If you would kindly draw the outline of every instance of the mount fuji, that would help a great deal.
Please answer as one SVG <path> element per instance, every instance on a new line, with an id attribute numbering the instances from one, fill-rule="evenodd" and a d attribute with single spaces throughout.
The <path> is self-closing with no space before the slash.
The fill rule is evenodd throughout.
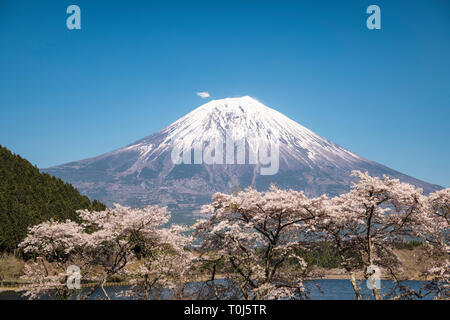
<path id="1" fill-rule="evenodd" d="M 242 189 L 252 185 L 259 190 L 265 190 L 273 183 L 282 188 L 290 188 L 304 191 L 310 195 L 328 194 L 333 195 L 348 191 L 352 181 L 350 174 L 352 170 L 368 171 L 372 175 L 380 176 L 386 174 L 424 189 L 425 194 L 440 189 L 442 187 L 421 181 L 359 156 L 325 139 L 273 109 L 248 96 L 237 98 L 229 98 L 211 101 L 199 107 L 160 131 L 120 149 L 92 158 L 69 163 L 42 170 L 73 184 L 84 194 L 108 204 L 115 202 L 132 206 L 143 206 L 149 204 L 165 205 L 173 209 L 198 209 L 200 204 L 207 203 L 214 192 L 231 192 L 237 188 Z M 174 163 L 172 152 L 176 148 L 189 151 L 196 146 L 218 140 L 228 132 L 233 140 L 237 142 L 243 139 L 255 139 L 269 143 L 279 143 L 279 160 L 277 173 L 273 175 L 264 175 L 260 173 L 261 165 L 249 162 L 229 164 L 210 164 L 195 162 L 198 164 Z M 244 149 L 250 151 L 251 145 L 247 142 Z"/>

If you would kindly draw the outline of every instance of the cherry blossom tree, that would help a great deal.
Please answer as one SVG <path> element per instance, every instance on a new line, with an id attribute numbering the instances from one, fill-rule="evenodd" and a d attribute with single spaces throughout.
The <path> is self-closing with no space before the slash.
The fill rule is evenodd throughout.
<path id="1" fill-rule="evenodd" d="M 424 240 L 426 244 L 438 249 L 441 254 L 445 245 L 442 238 L 442 233 L 448 233 L 448 224 L 441 224 L 445 219 L 442 214 L 432 213 L 433 205 L 442 200 L 442 194 L 432 195 L 428 198 L 422 195 L 422 190 L 406 183 L 401 183 L 398 179 L 372 177 L 366 172 L 355 171 L 351 174 L 358 177 L 359 181 L 353 185 L 349 192 L 328 200 L 316 226 L 321 231 L 324 238 L 335 246 L 341 257 L 342 265 L 348 273 L 357 299 L 362 299 L 361 289 L 355 278 L 356 271 L 362 271 L 366 279 L 373 279 L 372 273 L 377 267 L 396 281 L 395 289 L 399 289 L 402 293 L 398 296 L 391 294 L 393 298 L 404 297 L 414 295 L 420 298 L 424 295 L 402 286 L 398 276 L 402 270 L 402 265 L 400 259 L 395 253 L 395 243 L 410 239 Z M 374 283 L 372 291 L 374 299 L 383 299 L 377 287 Z M 443 269 L 430 269 L 433 274 Z M 350 251 L 357 253 L 352 255 L 345 254 Z M 435 288 L 429 283 L 427 289 Z"/>
<path id="2" fill-rule="evenodd" d="M 195 233 L 202 242 L 203 259 L 213 262 L 210 281 L 216 298 L 221 298 L 220 291 L 216 284 L 217 262 L 222 260 L 224 264 L 220 271 L 230 286 L 238 289 L 240 294 L 239 298 L 252 299 L 300 298 L 306 297 L 306 291 L 302 281 L 311 277 L 310 270 L 303 259 L 298 253 L 300 248 L 303 248 L 299 239 L 303 236 L 302 242 L 308 241 L 307 237 L 314 228 L 314 222 L 317 218 L 314 212 L 318 212 L 323 198 L 309 199 L 301 192 L 289 190 L 284 191 L 272 186 L 269 191 L 262 193 L 252 189 L 238 192 L 233 195 L 217 193 L 213 196 L 211 204 L 203 207 L 202 212 L 208 215 L 208 219 L 200 219 L 194 226 Z"/>
<path id="3" fill-rule="evenodd" d="M 81 265 L 82 261 L 78 258 L 87 239 L 82 226 L 72 221 L 68 220 L 64 222 L 56 222 L 51 220 L 29 228 L 29 233 L 25 240 L 18 246 L 23 249 L 24 253 L 33 257 L 33 262 L 26 264 L 24 271 L 24 278 L 31 281 L 24 295 L 30 298 L 38 298 L 39 296 L 46 295 L 50 297 L 53 295 L 60 299 L 69 299 L 75 291 L 69 289 L 65 284 L 69 275 L 66 271 L 70 265 Z M 88 268 L 83 268 L 85 271 L 84 277 L 87 278 Z"/>
<path id="4" fill-rule="evenodd" d="M 153 241 L 139 241 L 139 253 L 136 267 L 124 270 L 123 274 L 131 278 L 131 288 L 124 291 L 121 296 L 140 299 L 162 299 L 173 298 L 182 299 L 186 297 L 185 288 L 187 283 L 191 281 L 193 267 L 196 259 L 190 250 L 185 249 L 191 244 L 193 240 L 192 236 L 187 236 L 183 233 L 188 230 L 183 226 L 173 225 L 172 227 L 159 230 L 158 239 L 158 244 Z"/>
<path id="5" fill-rule="evenodd" d="M 436 298 L 448 299 L 450 296 L 450 264 L 449 260 L 450 248 L 450 231 L 449 227 L 450 213 L 450 189 L 448 188 L 430 194 L 425 200 L 425 208 L 422 213 L 420 222 L 416 224 L 412 227 L 415 237 L 422 239 L 424 247 L 424 258 L 431 262 L 423 272 L 423 276 L 428 280 L 425 284 L 419 291 L 415 291 L 410 288 L 403 288 L 402 296 L 409 296 L 422 297 L 433 292 Z"/>
<path id="6" fill-rule="evenodd" d="M 109 299 L 104 287 L 107 280 L 119 275 L 130 281 L 131 287 L 121 293 L 125 296 L 140 299 L 186 298 L 190 295 L 186 292 L 187 283 L 194 281 L 198 267 L 206 265 L 209 271 L 207 285 L 214 298 L 265 299 L 289 299 L 306 298 L 309 294 L 303 282 L 321 276 L 313 266 L 307 264 L 301 255 L 306 251 L 313 251 L 316 244 L 325 241 L 338 253 L 341 265 L 348 274 L 357 299 L 363 299 L 361 284 L 356 278 L 361 273 L 366 280 L 372 280 L 375 268 L 380 268 L 384 276 L 394 280 L 393 291 L 383 296 L 373 282 L 372 296 L 376 299 L 388 298 L 395 299 L 422 298 L 429 295 L 445 299 L 449 297 L 449 228 L 450 188 L 424 196 L 421 189 L 388 177 L 372 177 L 366 172 L 354 171 L 353 175 L 358 179 L 347 193 L 330 199 L 326 196 L 309 198 L 302 192 L 271 187 L 269 191 L 261 192 L 251 188 L 231 194 L 215 193 L 210 204 L 202 207 L 202 212 L 208 218 L 198 220 L 192 227 L 193 235 L 187 235 L 188 229 L 178 225 L 166 226 L 171 215 L 166 208 L 151 206 L 141 209 L 133 209 L 117 205 L 113 208 L 98 212 L 78 211 L 81 223 L 68 220 L 64 222 L 48 221 L 30 228 L 28 236 L 19 246 L 30 259 L 25 268 L 25 277 L 32 282 L 26 293 L 31 299 L 48 294 L 64 299 L 73 298 L 86 299 L 99 290 Z M 410 240 L 419 240 L 422 244 L 424 286 L 414 289 L 403 283 L 401 276 L 404 268 L 396 250 L 398 243 Z M 93 283 L 89 290 L 74 290 L 65 285 L 71 274 L 67 270 L 73 264 L 80 268 L 83 282 Z M 200 245 L 200 258 L 196 256 L 187 248 L 197 241 Z"/>
<path id="7" fill-rule="evenodd" d="M 81 299 L 86 299 L 98 289 L 102 290 L 106 298 L 110 299 L 104 288 L 106 281 L 114 275 L 127 274 L 130 278 L 137 275 L 132 271 L 125 271 L 125 267 L 129 265 L 131 260 L 136 257 L 140 257 L 139 274 L 147 278 L 155 272 L 151 267 L 163 265 L 168 268 L 169 261 L 182 260 L 186 268 L 193 259 L 183 248 L 190 243 L 191 238 L 183 235 L 183 229 L 178 226 L 167 228 L 162 227 L 169 221 L 170 215 L 166 208 L 151 206 L 141 209 L 134 209 L 118 205 L 111 209 L 97 212 L 90 212 L 86 210 L 78 211 L 82 221 L 81 225 L 71 221 L 61 222 L 48 221 L 30 228 L 28 236 L 20 245 L 25 254 L 33 255 L 36 262 L 30 265 L 26 269 L 25 277 L 34 283 L 26 293 L 32 298 L 51 292 L 56 292 L 59 298 L 69 298 L 73 296 L 75 290 L 67 288 L 66 283 L 68 275 L 66 271 L 68 266 L 75 265 L 81 269 L 83 280 L 96 283 L 91 289 L 77 297 Z M 158 279 L 166 284 L 170 281 L 165 272 Z M 54 268 L 54 272 L 49 272 L 50 265 Z M 35 267 L 40 261 L 39 268 Z"/>

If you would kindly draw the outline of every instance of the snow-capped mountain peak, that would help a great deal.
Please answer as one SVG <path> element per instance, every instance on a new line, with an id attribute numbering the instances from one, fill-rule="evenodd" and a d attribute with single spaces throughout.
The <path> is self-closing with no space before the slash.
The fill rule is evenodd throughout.
<path id="1" fill-rule="evenodd" d="M 348 190 L 352 180 L 349 173 L 353 170 L 362 170 L 378 176 L 386 174 L 421 187 L 427 192 L 441 188 L 410 177 L 372 161 L 363 158 L 323 138 L 277 111 L 266 106 L 251 96 L 208 101 L 160 131 L 127 146 L 97 157 L 74 162 L 44 170 L 73 184 L 85 194 L 109 204 L 116 202 L 134 206 L 140 206 L 148 204 L 162 204 L 180 208 L 187 207 L 198 208 L 198 205 L 208 202 L 214 192 L 231 192 L 235 187 L 244 188 L 251 186 L 261 190 L 267 189 L 273 182 L 282 188 L 291 188 L 304 191 L 311 195 L 328 194 L 335 195 Z M 233 144 L 247 138 L 247 148 L 251 147 L 252 139 L 270 143 L 278 143 L 279 159 L 277 174 L 272 175 L 260 175 L 260 164 L 246 163 L 207 163 L 179 164 L 173 161 L 172 152 L 175 148 L 189 151 L 196 146 L 222 141 L 227 133 L 231 135 Z"/>
<path id="2" fill-rule="evenodd" d="M 154 155 L 158 155 L 169 150 L 174 147 L 184 150 L 189 150 L 198 144 L 213 143 L 218 140 L 225 141 L 225 135 L 229 134 L 235 143 L 247 139 L 255 139 L 269 143 L 278 143 L 280 147 L 280 159 L 287 167 L 295 167 L 298 160 L 309 167 L 320 166 L 322 162 L 333 163 L 338 167 L 356 161 L 361 161 L 360 157 L 323 138 L 277 111 L 268 107 L 250 96 L 244 96 L 237 98 L 228 98 L 211 101 L 202 105 L 170 125 L 160 132 L 165 138 L 155 149 L 149 141 L 153 139 L 144 139 L 126 148 L 128 150 L 132 149 L 140 151 L 141 157 L 140 165 L 136 165 L 133 169 L 139 168 Z"/>

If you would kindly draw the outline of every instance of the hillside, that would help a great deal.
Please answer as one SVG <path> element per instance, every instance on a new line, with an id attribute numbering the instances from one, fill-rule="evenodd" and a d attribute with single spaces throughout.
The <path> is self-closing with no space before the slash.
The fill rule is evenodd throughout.
<path id="1" fill-rule="evenodd" d="M 94 209 L 99 210 L 105 208 L 103 204 L 95 200 L 91 202 L 88 197 L 82 195 L 71 185 L 46 173 L 42 173 L 29 162 L 0 145 L 0 251 L 13 251 L 25 236 L 29 226 L 48 220 L 52 218 L 56 220 L 74 219 L 76 209 Z"/>

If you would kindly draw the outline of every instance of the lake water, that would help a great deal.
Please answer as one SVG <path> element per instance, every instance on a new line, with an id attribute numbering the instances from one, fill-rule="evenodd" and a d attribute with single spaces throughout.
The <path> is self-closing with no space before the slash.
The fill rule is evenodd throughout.
<path id="1" fill-rule="evenodd" d="M 312 282 L 307 282 L 306 285 L 310 290 L 310 295 L 311 299 L 320 300 L 351 300 L 355 298 L 355 295 L 350 283 L 348 280 L 336 280 L 326 279 L 314 281 L 322 288 L 322 293 Z M 0 295 L 0 300 L 10 300 L 27 299 L 23 297 L 20 292 L 2 292 Z M 118 292 L 124 289 L 124 287 L 107 287 L 106 290 L 112 299 L 125 299 L 118 296 Z M 389 280 L 381 280 L 381 293 L 385 294 L 393 288 L 394 283 Z M 409 286 L 413 289 L 418 289 L 424 284 L 420 281 L 406 281 L 402 283 Z M 361 286 L 364 298 L 369 299 L 371 298 L 371 290 L 369 290 L 364 282 Z M 99 291 L 89 298 L 93 299 L 103 298 L 103 294 Z M 428 296 L 424 299 L 432 299 L 432 296 Z"/>

